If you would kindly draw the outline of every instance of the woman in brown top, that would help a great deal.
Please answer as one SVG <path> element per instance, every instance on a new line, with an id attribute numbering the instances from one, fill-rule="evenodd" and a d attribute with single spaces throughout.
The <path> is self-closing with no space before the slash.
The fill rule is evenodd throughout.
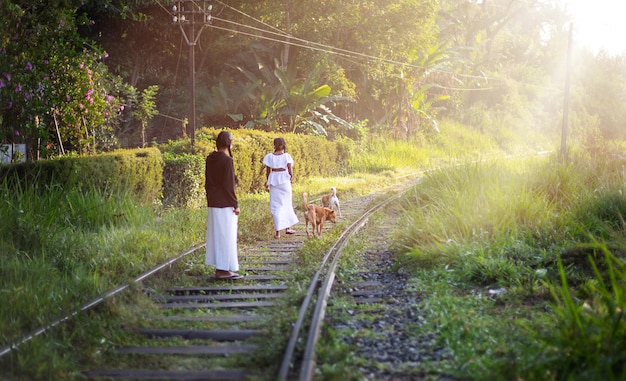
<path id="1" fill-rule="evenodd" d="M 240 212 L 235 191 L 236 179 L 231 149 L 233 138 L 231 132 L 223 131 L 218 134 L 216 141 L 217 150 L 208 155 L 206 159 L 205 176 L 205 187 L 208 209 L 207 238 L 205 264 L 215 266 L 215 276 L 219 279 L 238 279 L 244 277 L 236 273 L 239 269 L 237 242 L 238 216 Z"/>

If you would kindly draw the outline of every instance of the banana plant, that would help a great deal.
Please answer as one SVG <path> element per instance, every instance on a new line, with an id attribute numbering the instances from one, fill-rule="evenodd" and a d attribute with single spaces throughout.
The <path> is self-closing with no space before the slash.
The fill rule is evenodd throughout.
<path id="1" fill-rule="evenodd" d="M 285 126 L 292 132 L 311 132 L 322 135 L 327 135 L 326 127 L 334 122 L 347 129 L 354 128 L 350 123 L 335 115 L 329 105 L 334 105 L 338 102 L 354 102 L 354 99 L 339 95 L 331 95 L 331 88 L 327 84 L 317 86 L 323 70 L 323 66 L 317 66 L 308 76 L 305 80 L 300 83 L 296 80 L 286 71 L 277 67 L 274 72 L 279 81 L 281 98 L 274 106 L 275 113 L 281 124 Z"/>
<path id="2" fill-rule="evenodd" d="M 351 124 L 333 113 L 333 108 L 340 102 L 355 102 L 352 98 L 331 94 L 331 87 L 325 84 L 320 85 L 323 67 L 318 65 L 304 80 L 298 80 L 294 65 L 286 70 L 281 67 L 275 59 L 272 64 L 269 56 L 252 51 L 237 57 L 237 61 L 229 65 L 232 77 L 211 88 L 211 96 L 206 109 L 210 115 L 228 115 L 232 121 L 243 124 L 245 128 L 298 132 L 327 135 L 326 128 L 333 123 L 347 129 L 352 129 Z"/>

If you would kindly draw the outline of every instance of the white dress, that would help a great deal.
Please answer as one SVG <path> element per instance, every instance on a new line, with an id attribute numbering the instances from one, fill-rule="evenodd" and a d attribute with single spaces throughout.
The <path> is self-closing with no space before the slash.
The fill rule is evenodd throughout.
<path id="1" fill-rule="evenodd" d="M 233 211 L 233 207 L 215 208 L 208 208 L 207 238 L 205 261 L 205 265 L 214 265 L 216 269 L 235 272 L 239 270 L 237 241 L 238 225 L 238 217 Z"/>
<path id="2" fill-rule="evenodd" d="M 295 160 L 287 153 L 278 154 L 270 153 L 263 158 L 263 164 L 270 168 L 284 168 L 284 171 L 271 171 L 266 184 L 270 186 L 270 211 L 274 220 L 275 231 L 286 229 L 294 225 L 299 221 L 295 213 L 292 203 L 292 194 L 291 179 L 287 168 L 287 164 L 293 165 Z"/>

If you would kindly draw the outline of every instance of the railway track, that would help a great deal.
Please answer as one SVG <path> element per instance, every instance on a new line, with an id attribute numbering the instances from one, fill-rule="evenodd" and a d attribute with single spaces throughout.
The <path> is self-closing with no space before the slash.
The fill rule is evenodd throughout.
<path id="1" fill-rule="evenodd" d="M 142 316 L 127 320 L 121 318 L 119 324 L 126 333 L 123 338 L 117 337 L 104 339 L 108 344 L 101 355 L 100 367 L 84 371 L 81 376 L 93 380 L 312 380 L 316 368 L 315 347 L 321 331 L 327 303 L 331 293 L 339 258 L 350 240 L 368 221 L 370 215 L 401 195 L 411 182 L 406 182 L 397 188 L 378 194 L 343 202 L 341 226 L 349 225 L 339 233 L 339 226 L 325 225 L 323 234 L 340 234 L 328 250 L 308 258 L 299 253 L 308 239 L 303 229 L 299 229 L 295 235 L 259 242 L 249 247 L 240 247 L 241 272 L 247 275 L 240 280 L 217 280 L 212 277 L 199 275 L 183 276 L 185 259 L 202 263 L 205 245 L 200 245 L 158 268 L 167 281 L 152 282 L 157 271 L 152 271 L 137 279 L 137 286 L 141 288 L 141 297 L 149 300 L 151 308 L 141 310 Z M 303 278 L 300 271 L 296 272 L 299 278 L 294 280 L 293 268 L 310 266 L 309 277 Z M 120 287 L 119 292 L 129 287 Z"/>

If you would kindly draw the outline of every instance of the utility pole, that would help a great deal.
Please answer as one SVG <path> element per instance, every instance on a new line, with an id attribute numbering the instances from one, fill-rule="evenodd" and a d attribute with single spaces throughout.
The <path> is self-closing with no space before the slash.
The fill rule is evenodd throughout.
<path id="1" fill-rule="evenodd" d="M 561 158 L 563 163 L 567 162 L 567 146 L 568 124 L 570 92 L 571 61 L 571 57 L 573 25 L 571 22 L 570 24 L 568 46 L 566 77 L 565 89 L 564 96 L 563 117 L 561 147 Z"/>
<path id="2" fill-rule="evenodd" d="M 195 144 L 195 127 L 196 123 L 195 108 L 195 46 L 204 28 L 210 24 L 212 19 L 211 14 L 212 7 L 211 0 L 178 0 L 172 8 L 174 16 L 173 19 L 174 24 L 178 24 L 189 47 L 189 64 L 190 78 L 189 91 L 190 95 L 189 120 L 189 133 L 192 146 Z M 196 34 L 196 26 L 200 27 Z"/>

